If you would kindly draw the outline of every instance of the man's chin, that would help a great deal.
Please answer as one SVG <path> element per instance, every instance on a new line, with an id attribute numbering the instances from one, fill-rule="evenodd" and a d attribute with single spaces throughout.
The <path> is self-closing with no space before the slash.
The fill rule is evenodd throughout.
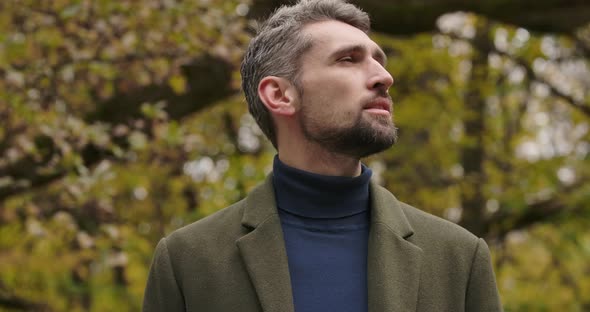
<path id="1" fill-rule="evenodd" d="M 366 123 L 365 126 L 372 129 L 370 130 L 375 133 L 373 134 L 377 139 L 381 137 L 393 137 L 394 143 L 397 136 L 396 128 L 391 118 L 384 115 L 380 116 L 376 116 Z"/>
<path id="2" fill-rule="evenodd" d="M 384 151 L 388 149 L 393 145 L 395 144 L 395 138 L 390 139 L 392 140 L 381 140 L 373 142 L 370 145 L 366 145 L 362 148 L 357 149 L 356 152 L 356 157 L 361 158 L 369 157 L 369 156 L 377 154 Z"/>
<path id="3" fill-rule="evenodd" d="M 306 138 L 317 143 L 328 150 L 332 152 L 359 158 L 366 157 L 384 151 L 393 145 L 397 138 L 397 132 L 393 122 L 390 117 L 385 115 L 371 114 L 371 116 L 365 115 L 354 124 L 349 126 L 342 126 L 337 129 L 321 129 L 324 131 L 310 131 L 310 128 L 303 127 Z"/>
<path id="4" fill-rule="evenodd" d="M 397 137 L 397 132 L 395 127 L 391 123 L 387 126 L 381 125 L 382 126 L 372 127 L 371 133 L 365 133 L 354 148 L 350 150 L 360 158 L 367 157 L 381 152 L 386 150 L 396 143 Z"/>
<path id="5" fill-rule="evenodd" d="M 390 114 L 371 114 L 370 118 L 365 118 L 370 120 L 371 123 L 380 125 L 384 126 L 393 127 L 393 122 Z"/>

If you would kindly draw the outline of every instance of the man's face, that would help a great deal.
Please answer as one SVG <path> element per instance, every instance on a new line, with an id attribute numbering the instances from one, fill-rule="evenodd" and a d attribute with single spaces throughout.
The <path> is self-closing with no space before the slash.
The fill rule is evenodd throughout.
<path id="1" fill-rule="evenodd" d="M 381 49 L 364 32 L 350 25 L 336 21 L 324 21 L 305 26 L 303 35 L 311 36 L 313 43 L 312 48 L 302 56 L 298 85 L 300 93 L 299 122 L 303 133 L 307 140 L 316 143 L 331 152 L 361 158 L 384 150 L 394 144 L 396 139 L 396 129 L 392 120 L 392 102 L 387 90 L 393 83 L 393 77 L 384 69 L 385 56 Z"/>

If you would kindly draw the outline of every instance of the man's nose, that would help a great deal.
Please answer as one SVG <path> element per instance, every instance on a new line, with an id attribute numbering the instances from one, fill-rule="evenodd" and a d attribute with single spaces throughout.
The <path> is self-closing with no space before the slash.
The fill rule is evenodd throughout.
<path id="1" fill-rule="evenodd" d="M 371 76 L 368 82 L 368 88 L 373 89 L 377 88 L 382 89 L 386 91 L 394 84 L 394 80 L 391 74 L 386 70 L 382 64 L 374 60 L 372 63 L 372 71 Z"/>

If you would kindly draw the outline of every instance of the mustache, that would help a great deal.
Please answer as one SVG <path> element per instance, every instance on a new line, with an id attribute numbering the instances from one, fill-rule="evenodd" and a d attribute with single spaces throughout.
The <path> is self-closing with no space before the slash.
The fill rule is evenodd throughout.
<path id="1" fill-rule="evenodd" d="M 393 102 L 391 97 L 387 90 L 383 90 L 382 92 L 381 90 L 372 96 L 361 102 L 363 107 L 369 106 L 373 103 L 378 101 L 382 101 L 384 100 L 388 102 L 388 106 L 393 109 Z"/>
<path id="2" fill-rule="evenodd" d="M 362 102 L 365 104 L 367 104 L 377 100 L 381 100 L 386 99 L 390 102 L 392 102 L 392 99 L 388 91 L 389 90 L 384 90 L 380 89 L 373 96 Z"/>
<path id="3" fill-rule="evenodd" d="M 389 93 L 389 90 L 387 89 L 378 89 L 377 93 L 377 97 L 382 97 L 386 98 L 391 99 L 391 97 Z"/>

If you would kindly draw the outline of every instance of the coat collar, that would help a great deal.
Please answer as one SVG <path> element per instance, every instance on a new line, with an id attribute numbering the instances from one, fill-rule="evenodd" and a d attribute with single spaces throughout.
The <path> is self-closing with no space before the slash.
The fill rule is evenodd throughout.
<path id="1" fill-rule="evenodd" d="M 418 296 L 420 276 L 420 271 L 422 260 L 422 249 L 407 240 L 414 232 L 400 205 L 399 201 L 388 191 L 372 181 L 371 186 L 372 215 L 368 249 L 368 287 L 369 311 L 416 311 Z"/>
<path id="2" fill-rule="evenodd" d="M 237 245 L 245 264 L 252 283 L 258 296 L 263 311 L 277 311 L 294 312 L 294 307 L 292 297 L 292 292 L 287 258 L 282 229 L 278 215 L 272 182 L 272 175 L 269 175 L 264 183 L 256 188 L 246 197 L 242 225 L 251 231 L 237 240 Z"/>
<path id="3" fill-rule="evenodd" d="M 418 293 L 422 255 L 421 249 L 407 240 L 414 232 L 398 202 L 393 195 L 372 181 L 371 186 L 371 225 L 368 249 L 368 279 L 369 311 L 415 311 Z M 283 234 L 277 210 L 271 174 L 264 183 L 253 190 L 245 200 L 242 225 L 250 231 L 240 238 L 236 242 L 260 301 L 263 311 L 294 311 L 290 278 Z"/>

